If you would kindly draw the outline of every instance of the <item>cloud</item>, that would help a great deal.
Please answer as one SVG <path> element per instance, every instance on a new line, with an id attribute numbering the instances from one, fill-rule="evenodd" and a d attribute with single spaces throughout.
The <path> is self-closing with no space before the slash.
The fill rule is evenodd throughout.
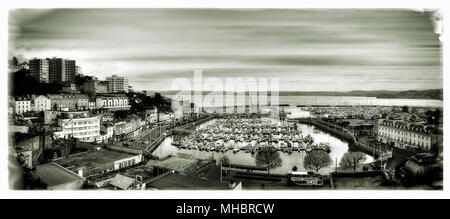
<path id="1" fill-rule="evenodd" d="M 403 10 L 327 10 L 233 9 L 54 9 L 50 10 L 32 9 L 18 9 L 10 12 L 9 27 L 9 56 L 20 54 L 27 58 L 61 56 L 75 59 L 86 73 L 102 78 L 112 74 L 127 76 L 136 89 L 170 86 L 170 79 L 191 75 L 193 69 L 203 69 L 207 77 L 260 77 L 275 76 L 280 78 L 281 88 L 296 89 L 306 81 L 309 87 L 319 89 L 382 89 L 386 85 L 397 83 L 397 87 L 418 87 L 440 88 L 442 79 L 441 44 L 434 30 L 432 14 Z M 413 80 L 424 73 L 430 76 L 429 81 Z M 379 79 L 370 84 L 374 74 L 379 75 Z M 393 79 L 383 81 L 382 77 L 388 77 Z"/>

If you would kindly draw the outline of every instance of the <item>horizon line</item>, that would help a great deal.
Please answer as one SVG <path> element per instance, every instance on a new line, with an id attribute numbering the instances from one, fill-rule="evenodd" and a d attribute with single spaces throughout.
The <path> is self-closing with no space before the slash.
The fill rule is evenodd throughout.
<path id="1" fill-rule="evenodd" d="M 299 90 L 290 90 L 276 91 L 279 92 L 334 92 L 345 93 L 358 91 L 363 92 L 383 91 L 397 92 L 412 91 L 420 91 L 439 90 L 443 90 L 443 88 L 430 88 L 428 89 L 418 89 L 398 90 L 353 90 L 347 91 L 327 90 L 319 90 L 315 91 Z M 189 90 L 141 90 L 144 91 L 162 92 L 181 91 L 197 91 L 210 92 L 214 92 L 214 90 L 196 90 L 193 89 Z M 258 90 L 248 90 L 244 91 L 232 91 L 236 93 L 241 92 L 258 92 Z M 221 92 L 227 92 L 230 90 L 224 90 Z M 271 92 L 271 90 L 267 90 L 269 91 L 263 91 L 266 92 Z"/>

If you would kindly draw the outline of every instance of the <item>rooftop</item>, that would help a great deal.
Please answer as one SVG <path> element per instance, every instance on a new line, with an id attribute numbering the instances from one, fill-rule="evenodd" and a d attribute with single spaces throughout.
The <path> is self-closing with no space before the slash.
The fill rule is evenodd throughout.
<path id="1" fill-rule="evenodd" d="M 190 189 L 194 190 L 199 189 L 207 189 L 218 190 L 229 189 L 229 183 L 220 182 L 215 180 L 210 180 L 194 176 L 185 175 L 176 173 L 167 172 L 167 174 L 160 175 L 160 177 L 156 177 L 146 181 L 146 186 L 147 188 L 151 187 L 162 190 L 167 189 L 177 189 L 181 190 L 186 189 Z"/>
<path id="2" fill-rule="evenodd" d="M 47 96 L 51 99 L 88 99 L 88 96 L 84 94 L 47 94 Z"/>
<path id="3" fill-rule="evenodd" d="M 401 120 L 390 120 L 384 119 L 386 120 L 381 120 L 379 124 L 382 125 L 394 127 L 403 129 L 413 131 L 428 133 L 432 133 L 437 134 L 437 130 L 436 127 L 428 125 L 418 122 L 408 122 Z"/>
<path id="4" fill-rule="evenodd" d="M 31 99 L 29 97 L 25 96 L 18 96 L 14 97 L 14 100 L 17 101 L 30 101 Z"/>
<path id="5" fill-rule="evenodd" d="M 374 125 L 369 122 L 365 120 L 360 120 L 352 119 L 348 119 L 350 120 L 345 120 L 349 122 L 350 122 L 348 126 L 352 127 L 353 126 L 370 126 Z"/>
<path id="6" fill-rule="evenodd" d="M 172 170 L 181 170 L 187 167 L 196 163 L 197 163 L 197 160 L 190 157 L 185 156 L 185 154 L 177 154 L 177 156 L 161 161 L 157 162 L 153 162 L 149 161 L 146 166 L 155 166 L 161 168 Z"/>
<path id="7" fill-rule="evenodd" d="M 100 94 L 96 97 L 99 98 L 114 97 L 124 97 L 122 98 L 128 97 L 124 94 L 118 93 L 104 93 Z"/>
<path id="8" fill-rule="evenodd" d="M 116 176 L 112 178 L 113 179 L 109 182 L 110 184 L 111 185 L 117 187 L 124 190 L 128 189 L 134 182 L 136 180 L 133 178 L 129 177 L 119 174 L 116 175 Z"/>
<path id="9" fill-rule="evenodd" d="M 76 181 L 80 180 L 84 180 L 84 178 L 79 176 L 71 171 L 55 163 L 48 163 L 46 164 L 40 165 L 36 167 L 36 172 L 37 174 L 43 182 L 49 186 L 58 185 Z"/>
<path id="10" fill-rule="evenodd" d="M 101 150 L 99 151 L 95 151 L 85 152 L 66 158 L 60 159 L 55 162 L 67 168 L 93 167 L 95 167 L 119 160 L 131 157 L 136 155 L 124 153 L 117 152 L 109 150 Z"/>

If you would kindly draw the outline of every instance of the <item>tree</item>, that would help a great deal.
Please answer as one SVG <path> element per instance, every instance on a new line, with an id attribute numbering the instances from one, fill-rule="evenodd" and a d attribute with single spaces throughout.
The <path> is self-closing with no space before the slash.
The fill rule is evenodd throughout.
<path id="1" fill-rule="evenodd" d="M 429 110 L 425 112 L 425 115 L 427 119 L 427 123 L 430 124 L 435 125 L 439 125 L 441 121 L 442 117 L 442 113 L 440 109 L 436 109 L 434 110 Z"/>
<path id="2" fill-rule="evenodd" d="M 18 63 L 18 59 L 14 56 L 13 56 L 10 63 L 12 66 L 17 66 L 19 62 Z"/>
<path id="3" fill-rule="evenodd" d="M 154 94 L 154 100 L 156 104 L 162 104 L 164 101 L 161 94 L 157 92 Z"/>
<path id="4" fill-rule="evenodd" d="M 153 96 L 147 96 L 147 92 L 137 93 L 139 92 L 130 92 L 127 94 L 130 99 L 130 101 L 131 107 L 130 112 L 135 113 L 139 112 L 143 112 L 148 109 L 152 109 L 157 108 L 159 112 L 170 112 L 171 110 L 171 100 L 164 97 L 159 93 L 154 93 L 156 94 L 152 97 Z"/>
<path id="5" fill-rule="evenodd" d="M 219 162 L 223 163 L 222 164 L 222 166 L 229 166 L 230 164 L 230 160 L 228 156 L 225 155 L 223 156 L 219 159 Z"/>
<path id="6" fill-rule="evenodd" d="M 298 170 L 297 166 L 293 166 L 292 171 L 294 171 L 294 172 Z"/>
<path id="7" fill-rule="evenodd" d="M 312 144 L 314 141 L 314 140 L 311 135 L 308 134 L 304 139 L 303 137 L 303 142 L 308 145 Z"/>
<path id="8" fill-rule="evenodd" d="M 265 148 L 263 148 L 259 151 L 257 153 L 255 157 L 256 165 L 262 167 L 267 167 L 268 175 L 270 174 L 270 168 L 273 168 L 280 167 L 282 163 L 282 161 L 280 157 L 279 152 L 269 147 Z"/>
<path id="9" fill-rule="evenodd" d="M 114 118 L 117 119 L 122 119 L 126 118 L 129 114 L 129 112 L 124 110 L 119 110 L 121 111 L 115 111 L 114 114 Z"/>
<path id="10" fill-rule="evenodd" d="M 310 169 L 312 168 L 317 172 L 322 168 L 330 165 L 331 163 L 332 162 L 330 157 L 329 154 L 322 150 L 313 150 L 306 155 L 304 159 L 304 166 L 306 169 Z"/>
<path id="11" fill-rule="evenodd" d="M 352 152 L 348 151 L 350 152 L 346 152 L 341 159 L 340 164 L 341 167 L 348 168 L 353 168 L 354 172 L 356 172 L 356 169 L 358 165 L 366 160 L 366 154 L 365 154 L 362 152 Z"/>
<path id="12" fill-rule="evenodd" d="M 22 68 L 16 71 L 15 71 L 8 74 L 8 79 L 10 83 L 9 90 L 10 95 L 14 96 L 19 95 L 37 94 L 37 95 L 41 94 L 58 93 L 58 91 L 62 89 L 63 85 L 58 83 L 40 83 L 38 79 L 31 77 L 29 69 Z"/>

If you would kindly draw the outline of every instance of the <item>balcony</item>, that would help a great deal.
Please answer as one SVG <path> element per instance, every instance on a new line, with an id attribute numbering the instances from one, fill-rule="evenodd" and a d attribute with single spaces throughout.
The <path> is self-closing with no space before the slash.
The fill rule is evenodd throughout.
<path id="1" fill-rule="evenodd" d="M 74 138 L 81 138 L 96 137 L 101 135 L 98 133 L 94 133 L 96 134 L 92 134 L 80 135 L 74 135 Z M 69 136 L 71 135 L 70 133 Z"/>
<path id="2" fill-rule="evenodd" d="M 63 128 L 67 129 L 84 127 L 97 126 L 99 126 L 99 122 L 93 122 L 95 123 L 81 124 L 75 125 L 69 124 L 63 125 Z"/>

